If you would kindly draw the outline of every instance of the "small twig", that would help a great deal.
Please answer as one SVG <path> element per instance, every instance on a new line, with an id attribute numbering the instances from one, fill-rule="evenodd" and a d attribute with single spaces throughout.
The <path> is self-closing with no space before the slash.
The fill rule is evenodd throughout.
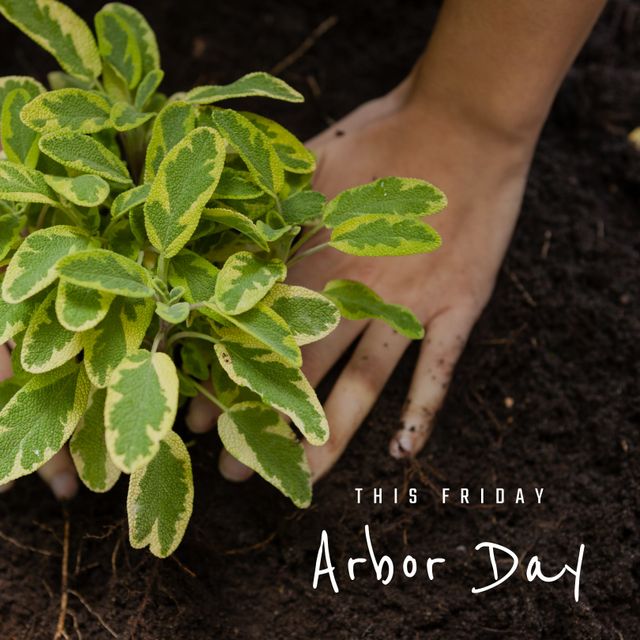
<path id="1" fill-rule="evenodd" d="M 547 259 L 551 243 L 552 234 L 551 230 L 547 229 L 544 233 L 544 241 L 541 250 L 541 259 Z"/>
<path id="2" fill-rule="evenodd" d="M 493 411 L 479 393 L 475 389 L 471 389 L 471 393 L 475 400 L 478 402 L 485 412 L 498 431 L 500 433 L 505 431 L 505 426 L 502 424 Z"/>
<path id="3" fill-rule="evenodd" d="M 249 546 L 240 548 L 232 549 L 223 552 L 224 554 L 229 556 L 234 555 L 242 555 L 254 551 L 259 550 L 269 545 L 277 535 L 277 531 L 274 531 L 264 540 Z"/>
<path id="4" fill-rule="evenodd" d="M 171 558 L 186 574 L 193 578 L 197 578 L 197 574 L 192 570 L 181 562 L 175 555 L 172 555 Z"/>
<path id="5" fill-rule="evenodd" d="M 80 593 L 72 589 L 69 589 L 68 592 L 79 600 L 80 602 L 88 612 L 91 615 L 96 619 L 101 626 L 115 638 L 118 638 L 118 634 L 105 622 L 101 615 L 92 608 L 83 597 Z"/>
<path id="6" fill-rule="evenodd" d="M 149 602 L 151 590 L 156 580 L 159 567 L 159 560 L 156 559 L 149 577 L 143 598 L 133 619 L 129 626 L 129 634 L 131 638 L 135 638 L 135 633 Z"/>
<path id="7" fill-rule="evenodd" d="M 21 550 L 36 553 L 44 556 L 51 557 L 56 557 L 60 555 L 59 553 L 46 550 L 27 545 L 24 544 L 0 531 L 0 539 L 1 539 L 10 544 Z"/>
<path id="8" fill-rule="evenodd" d="M 523 297 L 526 302 L 533 308 L 537 307 L 537 303 L 521 282 L 516 273 L 509 270 L 510 269 L 504 268 L 507 274 L 516 287 Z"/>
<path id="9" fill-rule="evenodd" d="M 87 533 L 83 535 L 82 539 L 93 540 L 98 540 L 96 541 L 104 540 L 111 536 L 113 532 L 122 527 L 124 520 L 121 520 L 113 524 L 107 526 L 105 533 L 101 534 L 93 534 Z"/>
<path id="10" fill-rule="evenodd" d="M 327 18 L 314 29 L 297 48 L 275 65 L 271 69 L 270 73 L 274 75 L 279 75 L 286 69 L 294 64 L 302 57 L 315 45 L 318 40 L 337 24 L 338 20 L 337 16 L 334 15 Z"/>
<path id="11" fill-rule="evenodd" d="M 47 582 L 43 579 L 41 579 L 41 582 L 45 589 L 50 599 L 53 600 L 54 596 L 54 594 L 51 588 Z"/>
<path id="12" fill-rule="evenodd" d="M 69 615 L 72 619 L 73 624 L 75 633 L 78 640 L 83 640 L 83 637 L 81 632 L 80 631 L 78 618 L 75 612 L 71 609 L 69 609 L 68 612 Z"/>
<path id="13" fill-rule="evenodd" d="M 117 540 L 111 555 L 111 560 L 112 576 L 114 580 L 117 579 L 117 558 L 118 552 L 122 542 L 122 534 Z"/>
<path id="14" fill-rule="evenodd" d="M 69 555 L 70 533 L 70 525 L 69 516 L 67 510 L 63 506 L 64 523 L 63 551 L 61 569 L 61 589 L 59 615 L 55 633 L 54 640 L 67 637 L 65 630 L 65 623 L 67 614 L 68 598 L 68 573 Z"/>

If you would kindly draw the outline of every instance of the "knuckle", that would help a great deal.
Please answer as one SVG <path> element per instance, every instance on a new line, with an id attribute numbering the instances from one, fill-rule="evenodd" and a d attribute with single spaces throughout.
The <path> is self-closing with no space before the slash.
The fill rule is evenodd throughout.
<path id="1" fill-rule="evenodd" d="M 375 395 L 379 392 L 381 376 L 384 365 L 383 361 L 369 353 L 355 357 L 350 366 L 353 381 L 358 385 L 367 396 Z"/>

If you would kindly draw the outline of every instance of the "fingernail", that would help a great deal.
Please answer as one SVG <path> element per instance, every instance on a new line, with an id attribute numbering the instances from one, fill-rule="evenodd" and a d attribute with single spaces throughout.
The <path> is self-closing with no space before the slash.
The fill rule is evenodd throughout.
<path id="1" fill-rule="evenodd" d="M 0 494 L 5 493 L 12 489 L 13 485 L 14 487 L 14 483 L 13 481 L 8 483 L 0 485 Z"/>
<path id="2" fill-rule="evenodd" d="M 407 458 L 413 456 L 414 436 L 408 429 L 401 429 L 394 436 L 390 444 L 390 453 L 394 458 L 399 459 Z"/>
<path id="3" fill-rule="evenodd" d="M 71 471 L 63 471 L 53 476 L 50 482 L 50 487 L 57 499 L 62 500 L 68 500 L 76 495 L 78 488 L 78 484 L 76 476 Z"/>
<path id="4" fill-rule="evenodd" d="M 234 458 L 229 454 L 223 451 L 220 456 L 219 461 L 219 470 L 222 476 L 227 480 L 233 482 L 241 482 L 246 480 L 251 476 L 253 472 L 251 469 Z"/>

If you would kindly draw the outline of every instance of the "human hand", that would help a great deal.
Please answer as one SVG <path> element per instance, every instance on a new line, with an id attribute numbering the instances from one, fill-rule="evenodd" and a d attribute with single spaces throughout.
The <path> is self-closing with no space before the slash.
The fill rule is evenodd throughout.
<path id="1" fill-rule="evenodd" d="M 391 440 L 390 453 L 397 458 L 413 456 L 425 445 L 433 427 L 435 416 L 444 399 L 455 366 L 475 322 L 489 298 L 518 215 L 535 138 L 516 141 L 467 118 L 458 118 L 448 109 L 411 100 L 406 83 L 386 97 L 364 105 L 309 143 L 320 159 L 314 187 L 331 198 L 344 189 L 390 175 L 427 179 L 443 190 L 449 198 L 449 209 L 430 221 L 443 237 L 443 246 L 433 254 L 387 258 L 363 258 L 346 255 L 330 249 L 311 255 L 289 271 L 289 282 L 321 291 L 327 281 L 336 278 L 361 280 L 387 301 L 408 306 L 425 325 L 426 334 L 401 419 L 401 427 Z M 353 342 L 360 337 L 357 347 L 324 404 L 332 435 L 323 447 L 306 446 L 314 480 L 322 476 L 333 466 L 370 410 L 410 341 L 378 321 L 343 321 L 329 338 L 303 348 L 303 371 L 315 386 Z M 196 432 L 212 428 L 217 412 L 201 397 L 193 401 L 188 422 Z M 220 461 L 221 474 L 230 479 L 242 480 L 252 473 L 223 450 Z"/>

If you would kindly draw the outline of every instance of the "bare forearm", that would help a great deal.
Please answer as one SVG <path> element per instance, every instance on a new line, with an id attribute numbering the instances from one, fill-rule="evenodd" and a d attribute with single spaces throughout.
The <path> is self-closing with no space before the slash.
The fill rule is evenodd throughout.
<path id="1" fill-rule="evenodd" d="M 488 126 L 500 128 L 512 135 L 537 136 L 561 82 L 584 42 L 604 5 L 604 0 L 446 0 L 427 50 L 414 71 L 412 97 L 427 104 L 435 100 L 459 111 L 461 116 L 485 119 Z"/>

